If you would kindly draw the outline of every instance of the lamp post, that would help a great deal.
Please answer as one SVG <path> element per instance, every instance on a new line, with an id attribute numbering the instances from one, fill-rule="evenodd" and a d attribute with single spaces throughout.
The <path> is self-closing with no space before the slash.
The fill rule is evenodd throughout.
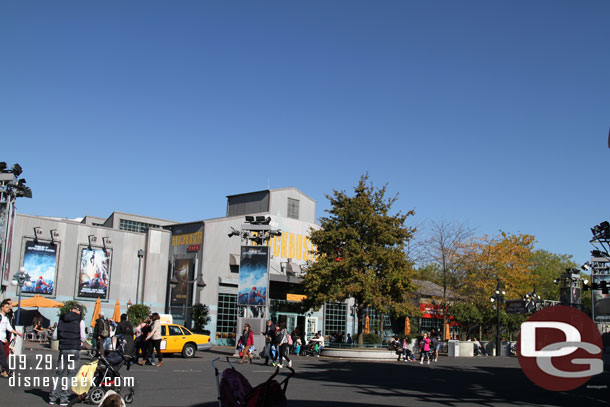
<path id="1" fill-rule="evenodd" d="M 145 254 L 144 250 L 139 249 L 137 253 L 138 259 L 138 271 L 137 275 L 136 294 L 136 304 L 139 304 L 139 289 L 140 275 L 141 261 Z"/>
<path id="2" fill-rule="evenodd" d="M 500 345 L 501 347 L 500 338 L 500 333 L 499 335 L 500 327 L 500 306 L 504 301 L 505 291 L 501 290 L 500 284 L 500 280 L 498 277 L 497 281 L 497 285 L 493 295 L 489 300 L 496 306 L 497 312 L 497 330 L 496 335 L 497 333 L 496 340 L 496 356 L 501 356 L 501 352 Z"/>
<path id="3" fill-rule="evenodd" d="M 21 267 L 19 272 L 15 273 L 11 281 L 11 285 L 17 286 L 18 302 L 18 308 L 16 318 L 16 326 L 18 326 L 20 320 L 21 298 L 22 288 L 24 284 L 28 287 L 32 286 L 31 281 L 31 278 L 24 267 Z"/>

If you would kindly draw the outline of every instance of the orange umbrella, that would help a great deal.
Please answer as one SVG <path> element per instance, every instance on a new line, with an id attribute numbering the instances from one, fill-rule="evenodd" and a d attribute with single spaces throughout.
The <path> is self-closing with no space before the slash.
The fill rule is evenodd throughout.
<path id="1" fill-rule="evenodd" d="M 112 319 L 115 322 L 120 322 L 121 311 L 120 308 L 120 304 L 119 300 L 117 300 L 115 305 L 113 314 Z"/>
<path id="2" fill-rule="evenodd" d="M 101 311 L 101 300 L 98 296 L 98 298 L 95 304 L 92 318 L 90 327 L 95 327 L 95 324 L 99 316 L 99 314 Z"/>
<path id="3" fill-rule="evenodd" d="M 445 339 L 449 339 L 450 337 L 450 330 L 449 323 L 446 323 L 445 326 Z"/>
<path id="4" fill-rule="evenodd" d="M 365 319 L 364 331 L 362 332 L 365 334 L 369 334 L 370 332 L 370 319 L 368 314 L 366 314 Z"/>
<path id="5" fill-rule="evenodd" d="M 407 317 L 405 318 L 405 322 L 404 335 L 406 336 L 410 335 L 411 332 L 410 319 L 411 318 Z"/>
<path id="6" fill-rule="evenodd" d="M 53 299 L 46 298 L 40 295 L 35 295 L 35 296 L 22 300 L 17 306 L 24 307 L 40 307 L 47 308 L 58 307 L 62 307 L 64 304 L 60 302 L 52 300 Z"/>

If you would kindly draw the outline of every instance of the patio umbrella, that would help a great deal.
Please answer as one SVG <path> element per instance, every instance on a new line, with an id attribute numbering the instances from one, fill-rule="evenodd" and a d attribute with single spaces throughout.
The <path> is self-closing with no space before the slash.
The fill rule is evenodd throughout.
<path id="1" fill-rule="evenodd" d="M 23 307 L 50 308 L 56 307 L 60 307 L 64 305 L 63 303 L 44 297 L 40 295 L 35 295 L 35 296 L 28 298 L 22 300 L 17 306 Z"/>
<path id="2" fill-rule="evenodd" d="M 449 323 L 446 323 L 445 326 L 445 339 L 449 339 L 450 337 L 450 330 Z"/>
<path id="3" fill-rule="evenodd" d="M 406 336 L 410 335 L 411 332 L 410 319 L 408 316 L 405 318 L 405 322 L 404 335 Z"/>
<path id="4" fill-rule="evenodd" d="M 362 332 L 365 334 L 369 334 L 370 332 L 370 319 L 368 314 L 366 314 L 365 319 L 364 331 Z"/>
<path id="5" fill-rule="evenodd" d="M 112 317 L 112 320 L 117 323 L 120 322 L 121 311 L 120 308 L 120 304 L 119 300 L 117 300 L 115 305 L 114 310 Z"/>
<path id="6" fill-rule="evenodd" d="M 95 324 L 99 316 L 99 314 L 101 311 L 101 300 L 98 296 L 98 298 L 95 304 L 90 327 L 95 327 Z"/>

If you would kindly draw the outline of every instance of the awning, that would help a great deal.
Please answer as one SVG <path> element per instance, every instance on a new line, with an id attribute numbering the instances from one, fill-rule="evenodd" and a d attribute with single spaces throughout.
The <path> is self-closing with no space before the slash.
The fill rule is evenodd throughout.
<path id="1" fill-rule="evenodd" d="M 236 254 L 229 254 L 229 262 L 230 266 L 239 266 L 240 263 L 239 262 L 240 256 Z"/>

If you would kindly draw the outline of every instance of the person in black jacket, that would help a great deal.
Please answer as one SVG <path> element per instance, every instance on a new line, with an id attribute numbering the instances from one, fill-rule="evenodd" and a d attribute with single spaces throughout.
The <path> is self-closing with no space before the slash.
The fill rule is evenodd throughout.
<path id="1" fill-rule="evenodd" d="M 105 318 L 104 312 L 100 312 L 96 321 L 93 333 L 93 337 L 96 341 L 97 349 L 100 354 L 104 356 L 104 343 L 105 339 L 109 337 L 110 331 L 110 327 L 108 322 Z"/>
<path id="2" fill-rule="evenodd" d="M 54 387 L 49 396 L 49 404 L 55 404 L 59 397 L 61 406 L 68 406 L 71 389 L 71 379 L 76 373 L 79 367 L 80 353 L 82 343 L 86 340 L 85 325 L 82 319 L 80 306 L 75 305 L 72 310 L 60 316 L 59 322 L 53 334 L 53 340 L 59 340 L 59 354 L 56 369 L 56 379 L 54 382 Z M 63 377 L 68 379 L 62 380 Z"/>
<path id="3" fill-rule="evenodd" d="M 131 358 L 135 358 L 136 351 L 136 347 L 134 341 L 134 329 L 132 324 L 128 320 L 127 314 L 121 314 L 120 321 L 115 331 L 115 336 L 121 336 L 126 342 L 124 354 L 130 356 Z"/>
<path id="4" fill-rule="evenodd" d="M 265 347 L 264 351 L 265 359 L 264 365 L 268 365 L 269 361 L 271 357 L 271 348 L 274 336 L 275 336 L 275 326 L 272 320 L 268 320 L 264 331 L 261 331 L 265 338 Z"/>

